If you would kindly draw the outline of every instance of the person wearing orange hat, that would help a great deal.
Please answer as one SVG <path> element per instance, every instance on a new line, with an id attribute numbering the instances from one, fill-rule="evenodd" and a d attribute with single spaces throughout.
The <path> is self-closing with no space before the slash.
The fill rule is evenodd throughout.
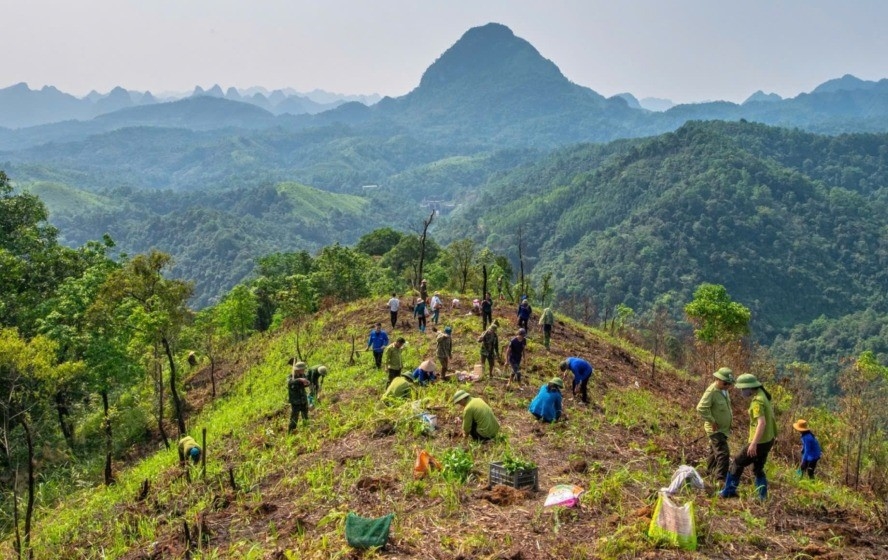
<path id="1" fill-rule="evenodd" d="M 822 453 L 821 447 L 817 439 L 809 429 L 807 421 L 803 419 L 800 419 L 793 424 L 793 428 L 800 433 L 802 446 L 802 453 L 801 462 L 797 472 L 800 477 L 807 474 L 810 479 L 814 479 L 814 475 L 817 463 L 821 457 Z"/>

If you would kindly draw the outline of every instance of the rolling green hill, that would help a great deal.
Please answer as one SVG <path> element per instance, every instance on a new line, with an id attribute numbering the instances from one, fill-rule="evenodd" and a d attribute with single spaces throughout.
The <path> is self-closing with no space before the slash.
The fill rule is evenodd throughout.
<path id="1" fill-rule="evenodd" d="M 552 271 L 560 297 L 589 296 L 602 307 L 624 303 L 642 312 L 663 294 L 672 294 L 680 301 L 688 301 L 694 288 L 704 281 L 719 283 L 752 309 L 755 333 L 764 341 L 797 324 L 808 322 L 821 315 L 837 317 L 867 308 L 886 311 L 887 265 L 885 187 L 888 182 L 888 135 L 822 136 L 746 123 L 689 123 L 673 133 L 614 146 L 581 146 L 556 152 L 550 158 L 497 179 L 474 204 L 463 208 L 444 231 L 467 232 L 498 250 L 510 250 L 514 258 L 517 233 L 521 227 L 528 261 L 537 272 Z"/>

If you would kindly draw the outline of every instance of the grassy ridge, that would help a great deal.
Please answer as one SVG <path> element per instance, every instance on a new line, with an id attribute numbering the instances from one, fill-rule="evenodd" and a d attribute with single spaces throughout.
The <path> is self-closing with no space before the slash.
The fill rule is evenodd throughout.
<path id="1" fill-rule="evenodd" d="M 190 484 L 177 464 L 176 451 L 161 451 L 120 472 L 117 486 L 80 491 L 54 510 L 41 513 L 34 537 L 36 558 L 100 558 L 185 557 L 183 523 L 190 525 L 193 558 L 339 558 L 352 556 L 341 529 L 347 511 L 369 516 L 396 513 L 387 556 L 446 558 L 576 558 L 685 557 L 680 551 L 661 550 L 645 536 L 655 489 L 666 485 L 679 463 L 695 463 L 705 446 L 693 441 L 703 432 L 691 408 L 704 382 L 667 370 L 651 382 L 647 360 L 624 344 L 614 345 L 599 332 L 567 322 L 557 326 L 550 355 L 531 331 L 526 372 L 530 379 L 523 389 L 505 390 L 503 378 L 476 384 L 441 383 L 419 390 L 423 407 L 439 417 L 436 435 L 423 437 L 411 404 L 387 409 L 377 401 L 385 385 L 385 374 L 373 369 L 370 353 L 358 353 L 355 366 L 348 363 L 352 342 L 361 350 L 372 322 L 383 319 L 382 306 L 365 301 L 319 314 L 303 332 L 300 347 L 311 350 L 309 364 L 325 363 L 330 369 L 320 406 L 311 413 L 311 428 L 287 436 L 288 407 L 284 382 L 296 335 L 289 331 L 253 338 L 239 355 L 254 364 L 226 393 L 190 420 L 192 436 L 208 429 L 208 460 L 205 479 L 193 468 Z M 866 499 L 822 481 L 797 481 L 776 451 L 768 466 L 773 495 L 767 507 L 759 506 L 748 483 L 741 487 L 741 500 L 724 503 L 699 493 L 694 496 L 702 553 L 748 558 L 769 549 L 772 557 L 797 557 L 805 550 L 841 551 L 844 558 L 864 558 L 886 542 L 860 532 L 872 524 Z M 584 355 L 597 367 L 589 408 L 565 398 L 568 422 L 551 426 L 535 423 L 525 409 L 540 383 L 557 372 L 557 362 L 565 355 Z M 581 509 L 555 511 L 541 507 L 546 494 L 496 496 L 486 490 L 488 462 L 500 460 L 507 451 L 539 464 L 541 490 L 561 482 L 586 487 Z M 459 437 L 458 414 L 448 401 L 458 385 L 492 404 L 505 434 L 486 446 L 466 442 Z M 466 484 L 436 474 L 414 481 L 411 473 L 417 450 L 423 447 L 440 459 L 452 447 L 464 448 L 475 462 Z M 448 316 L 454 331 L 456 367 L 467 370 L 476 361 L 479 323 L 476 317 Z M 412 367 L 433 353 L 433 337 L 412 330 L 394 333 L 408 338 L 405 362 Z M 735 447 L 745 433 L 742 416 L 731 440 Z M 136 500 L 141 482 L 152 483 L 146 500 Z M 511 327 L 502 315 L 501 343 L 507 342 Z M 235 474 L 237 492 L 228 483 L 228 468 Z M 10 543 L 3 543 L 0 554 L 11 555 Z M 389 423 L 394 432 L 375 433 Z M 822 437 L 827 453 L 832 442 Z"/>

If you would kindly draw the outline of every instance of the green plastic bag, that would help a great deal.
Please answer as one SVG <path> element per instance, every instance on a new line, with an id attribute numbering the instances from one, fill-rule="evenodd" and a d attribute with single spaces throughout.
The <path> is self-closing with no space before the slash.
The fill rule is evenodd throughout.
<path id="1" fill-rule="evenodd" d="M 652 517 L 648 533 L 649 537 L 666 541 L 683 550 L 694 551 L 697 547 L 697 539 L 693 505 L 693 502 L 688 502 L 682 506 L 678 506 L 671 500 L 667 494 L 661 491 L 658 495 L 658 499 Z"/>
<path id="2" fill-rule="evenodd" d="M 373 519 L 359 516 L 351 512 L 348 512 L 345 523 L 345 531 L 346 539 L 349 545 L 355 548 L 365 549 L 374 547 L 381 548 L 385 546 L 389 537 L 390 527 L 394 514 L 389 514 L 385 516 Z"/>

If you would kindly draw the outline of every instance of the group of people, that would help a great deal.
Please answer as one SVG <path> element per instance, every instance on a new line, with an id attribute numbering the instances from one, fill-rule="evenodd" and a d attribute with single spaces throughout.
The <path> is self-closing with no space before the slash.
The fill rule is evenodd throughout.
<path id="1" fill-rule="evenodd" d="M 704 428 L 711 444 L 706 470 L 724 486 L 718 495 L 723 498 L 737 497 L 737 488 L 745 468 L 751 465 L 755 479 L 755 486 L 759 499 L 764 500 L 768 494 L 768 483 L 764 468 L 777 436 L 777 427 L 770 394 L 753 374 L 746 373 L 734 378 L 732 370 L 723 366 L 712 374 L 715 379 L 705 391 L 697 406 L 697 411 L 704 421 Z M 748 399 L 749 430 L 747 442 L 731 460 L 728 440 L 733 420 L 731 401 L 729 391 L 734 387 L 738 388 L 743 398 Z M 805 420 L 801 419 L 793 424 L 793 428 L 800 433 L 803 449 L 801 461 L 798 471 L 799 476 L 806 474 L 812 479 L 821 454 L 820 445 Z"/>

